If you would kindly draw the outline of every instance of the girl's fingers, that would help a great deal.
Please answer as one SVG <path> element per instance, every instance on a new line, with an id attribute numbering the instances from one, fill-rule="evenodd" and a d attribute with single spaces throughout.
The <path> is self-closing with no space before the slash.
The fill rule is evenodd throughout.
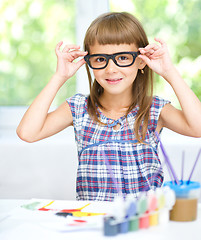
<path id="1" fill-rule="evenodd" d="M 149 57 L 145 55 L 139 55 L 138 57 L 144 61 L 149 67 L 150 65 L 150 63 L 151 61 Z"/>
<path id="2" fill-rule="evenodd" d="M 166 45 L 166 42 L 163 40 L 159 38 L 154 38 L 155 40 L 156 41 L 160 43 L 162 45 L 160 46 Z"/>
<path id="3" fill-rule="evenodd" d="M 86 63 L 84 59 L 79 60 L 76 64 L 77 66 L 77 69 L 79 69 L 82 65 Z"/>
<path id="4" fill-rule="evenodd" d="M 149 45 L 145 47 L 145 50 L 149 51 L 150 50 L 154 50 L 155 51 L 159 49 L 160 47 L 160 46 L 154 43 L 155 44 L 149 44 Z"/>
<path id="5" fill-rule="evenodd" d="M 63 43 L 63 41 L 60 41 L 56 46 L 55 51 L 57 55 L 59 51 L 61 46 Z"/>
<path id="6" fill-rule="evenodd" d="M 140 53 L 143 55 L 147 55 L 145 56 L 150 57 L 155 54 L 157 50 L 156 51 L 153 49 L 146 50 L 142 49 L 141 51 L 140 49 Z"/>
<path id="7" fill-rule="evenodd" d="M 76 58 L 81 57 L 87 55 L 88 52 L 80 51 L 73 50 L 75 51 L 71 51 L 70 54 L 72 57 L 76 59 Z"/>
<path id="8" fill-rule="evenodd" d="M 62 51 L 63 52 L 69 52 L 71 50 L 76 50 L 80 48 L 80 46 L 72 44 L 68 44 L 70 45 L 65 45 L 65 46 Z"/>
<path id="9" fill-rule="evenodd" d="M 159 38 L 155 38 L 155 41 L 161 44 L 159 45 L 155 43 L 150 44 L 143 48 L 139 48 L 140 52 L 146 54 L 144 53 L 148 54 L 146 53 L 152 54 L 157 51 L 164 47 L 166 45 L 165 41 Z"/>
<path id="10" fill-rule="evenodd" d="M 56 46 L 55 51 L 58 58 L 62 58 L 69 62 L 73 62 L 76 59 L 80 57 L 82 57 L 88 54 L 86 53 L 88 52 L 86 52 L 79 50 L 80 48 L 80 46 L 73 44 L 69 44 L 64 46 L 63 50 L 61 50 L 61 47 L 63 43 L 63 41 L 60 41 Z"/>
<path id="11" fill-rule="evenodd" d="M 55 51 L 57 54 L 57 56 L 59 52 L 61 52 L 65 53 L 70 51 L 71 50 L 77 50 L 81 47 L 80 46 L 73 44 L 71 44 L 65 45 L 62 51 L 60 49 L 63 43 L 63 41 L 60 41 L 56 46 Z"/>
<path id="12" fill-rule="evenodd" d="M 155 38 L 157 39 L 154 40 L 156 40 L 162 45 L 160 46 L 157 44 L 151 44 L 147 46 L 144 48 L 140 48 L 139 50 L 142 55 L 146 55 L 148 57 L 153 59 L 154 58 L 158 58 L 162 56 L 164 54 L 166 47 L 164 46 L 165 42 L 163 40 Z"/>

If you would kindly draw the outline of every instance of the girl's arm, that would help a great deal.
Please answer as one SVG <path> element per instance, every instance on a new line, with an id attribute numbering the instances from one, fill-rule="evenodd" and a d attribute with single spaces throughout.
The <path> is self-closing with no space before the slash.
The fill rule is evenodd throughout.
<path id="1" fill-rule="evenodd" d="M 141 55 L 138 56 L 144 60 L 149 67 L 158 74 L 162 76 L 172 87 L 179 101 L 182 111 L 175 108 L 170 104 L 165 105 L 161 112 L 157 129 L 158 130 L 163 127 L 166 127 L 178 133 L 189 136 L 196 137 L 201 137 L 201 103 L 193 92 L 188 86 L 182 78 L 172 63 L 169 55 L 166 43 L 160 39 L 154 39 L 161 44 L 151 44 L 144 48 L 140 49 Z"/>
<path id="2" fill-rule="evenodd" d="M 73 62 L 76 58 L 85 56 L 87 53 L 79 50 L 79 46 L 75 45 L 66 45 L 62 51 L 60 49 L 62 42 L 57 44 L 55 51 L 57 56 L 57 68 L 56 72 L 46 86 L 36 98 L 27 111 L 24 115 L 17 129 L 17 133 L 20 138 L 25 141 L 30 142 L 34 142 L 50 136 L 55 134 L 67 127 L 71 125 L 73 121 L 71 111 L 69 105 L 65 102 L 53 112 L 49 113 L 48 112 L 52 102 L 61 86 L 71 77 L 75 74 L 75 73 L 85 62 L 83 58 L 77 62 Z"/>

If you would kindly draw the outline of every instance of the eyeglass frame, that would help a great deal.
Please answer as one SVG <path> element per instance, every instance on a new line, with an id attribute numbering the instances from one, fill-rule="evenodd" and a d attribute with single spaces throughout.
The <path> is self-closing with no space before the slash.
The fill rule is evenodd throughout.
<path id="1" fill-rule="evenodd" d="M 102 69 L 106 68 L 108 64 L 110 59 L 112 59 L 115 64 L 119 67 L 128 67 L 134 64 L 136 57 L 140 54 L 139 50 L 138 52 L 132 51 L 128 52 L 120 52 L 112 54 L 91 54 L 93 55 L 87 54 L 89 55 L 84 56 L 84 59 L 89 66 L 90 68 L 99 70 Z M 128 64 L 129 65 L 120 66 L 115 59 L 116 56 L 121 54 L 131 54 L 133 56 L 133 60 L 132 63 Z M 96 68 L 92 67 L 90 61 L 89 62 L 90 57 L 97 57 L 95 56 L 100 56 L 105 57 L 106 61 L 106 62 L 105 66 L 100 68 Z"/>

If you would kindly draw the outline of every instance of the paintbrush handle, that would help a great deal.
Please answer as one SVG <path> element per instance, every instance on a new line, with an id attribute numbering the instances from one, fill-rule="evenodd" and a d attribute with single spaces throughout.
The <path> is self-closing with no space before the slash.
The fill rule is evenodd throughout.
<path id="1" fill-rule="evenodd" d="M 160 146 L 166 162 L 168 165 L 175 180 L 178 185 L 179 183 L 179 181 L 174 170 L 168 157 L 165 150 L 163 145 L 161 141 L 158 132 L 157 134 L 157 130 L 155 133 L 156 133 L 157 138 L 160 143 Z"/>
<path id="2" fill-rule="evenodd" d="M 189 178 L 187 182 L 187 184 L 189 184 L 192 176 L 195 169 L 195 167 L 199 159 L 199 157 L 201 153 L 201 147 L 198 153 L 194 164 L 191 172 Z"/>
<path id="3" fill-rule="evenodd" d="M 122 192 L 121 192 L 117 182 L 115 178 L 114 174 L 107 158 L 104 152 L 104 150 L 102 150 L 102 152 L 103 158 L 106 164 L 107 169 L 111 177 L 116 189 L 117 189 L 119 195 L 122 195 Z"/>
<path id="4" fill-rule="evenodd" d="M 185 155 L 185 154 L 184 150 L 182 153 L 182 162 L 181 175 L 181 180 L 183 183 L 184 169 Z"/>

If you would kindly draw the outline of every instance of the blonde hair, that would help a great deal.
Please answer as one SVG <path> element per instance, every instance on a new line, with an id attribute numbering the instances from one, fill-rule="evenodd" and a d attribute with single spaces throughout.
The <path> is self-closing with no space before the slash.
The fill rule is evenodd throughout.
<path id="1" fill-rule="evenodd" d="M 94 45 L 96 42 L 101 45 L 110 44 L 134 44 L 138 48 L 147 46 L 149 43 L 145 32 L 140 22 L 132 15 L 128 13 L 124 12 L 111 12 L 103 14 L 94 20 L 89 27 L 86 33 L 84 41 L 84 48 L 90 55 L 90 47 Z M 132 103 L 128 109 L 126 115 L 137 105 L 139 106 L 139 110 L 137 114 L 134 129 L 136 137 L 139 142 L 142 142 L 145 138 L 148 125 L 150 108 L 152 102 L 153 90 L 153 74 L 151 69 L 147 65 L 143 70 L 145 71 L 143 75 L 140 70 L 138 72 L 132 88 Z M 88 112 L 95 120 L 99 122 L 99 113 L 96 106 L 103 108 L 99 100 L 100 96 L 102 95 L 104 90 L 101 86 L 96 80 L 92 81 L 92 78 L 89 69 L 88 65 L 86 65 L 89 81 L 90 94 L 88 98 Z"/>

